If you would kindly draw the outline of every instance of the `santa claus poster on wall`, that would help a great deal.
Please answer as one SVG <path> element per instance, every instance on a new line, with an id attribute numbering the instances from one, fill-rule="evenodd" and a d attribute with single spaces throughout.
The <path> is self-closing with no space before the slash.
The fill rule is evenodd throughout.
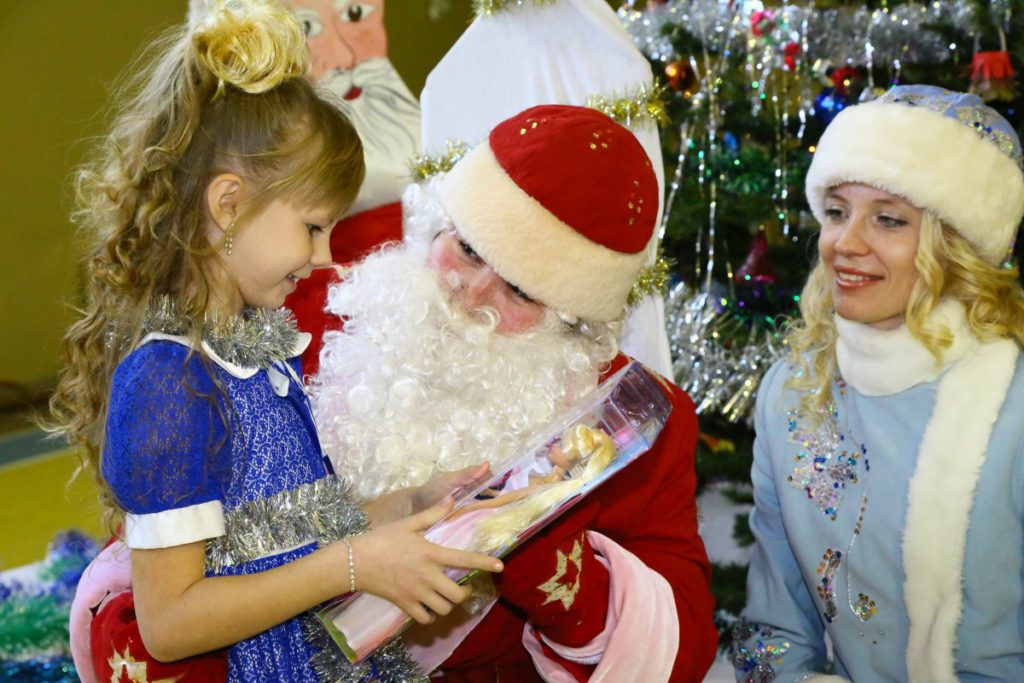
<path id="1" fill-rule="evenodd" d="M 351 119 L 363 142 L 366 165 L 366 179 L 353 206 L 331 234 L 332 259 L 339 264 L 351 263 L 381 244 L 402 239 L 401 193 L 409 181 L 408 163 L 420 150 L 420 111 L 418 103 L 388 58 L 384 20 L 385 0 L 289 0 L 306 33 L 311 59 L 311 76 L 320 92 Z M 307 373 L 316 372 L 321 338 L 326 330 L 339 328 L 340 321 L 326 316 L 323 312 L 328 284 L 339 276 L 331 270 L 316 271 L 285 303 L 295 314 L 301 328 L 313 335 L 313 340 L 302 359 Z"/>
<path id="2" fill-rule="evenodd" d="M 420 107 L 388 58 L 384 23 L 385 0 L 290 0 L 289 4 L 293 7 L 306 32 L 312 63 L 312 78 L 322 92 L 342 109 L 355 124 L 364 145 L 368 175 L 351 213 L 358 213 L 397 201 L 408 179 L 407 163 L 419 150 Z"/>

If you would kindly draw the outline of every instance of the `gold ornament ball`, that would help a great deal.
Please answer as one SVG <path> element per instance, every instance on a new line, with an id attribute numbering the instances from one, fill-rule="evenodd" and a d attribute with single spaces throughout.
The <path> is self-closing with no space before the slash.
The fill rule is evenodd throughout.
<path id="1" fill-rule="evenodd" d="M 665 75 L 669 86 L 673 91 L 682 93 L 688 96 L 692 95 L 696 88 L 698 80 L 692 67 L 688 60 L 677 60 L 666 65 L 665 70 Z"/>

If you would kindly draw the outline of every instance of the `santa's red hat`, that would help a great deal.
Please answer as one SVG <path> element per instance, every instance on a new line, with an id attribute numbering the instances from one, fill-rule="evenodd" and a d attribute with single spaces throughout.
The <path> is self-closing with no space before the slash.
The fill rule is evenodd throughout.
<path id="1" fill-rule="evenodd" d="M 543 105 L 528 109 L 498 124 L 484 141 L 459 161 L 438 186 L 441 199 L 458 232 L 499 275 L 534 299 L 558 311 L 589 321 L 608 322 L 622 317 L 633 284 L 645 262 L 645 248 L 654 231 L 658 206 L 658 185 L 652 165 L 642 146 L 630 131 L 594 109 L 564 105 Z"/>

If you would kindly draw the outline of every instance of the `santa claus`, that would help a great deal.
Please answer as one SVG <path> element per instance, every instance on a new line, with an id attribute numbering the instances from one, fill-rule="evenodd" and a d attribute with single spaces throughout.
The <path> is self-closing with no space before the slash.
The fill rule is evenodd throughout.
<path id="1" fill-rule="evenodd" d="M 631 132 L 593 109 L 548 104 L 529 109 L 502 122 L 446 175 L 406 191 L 406 243 L 372 255 L 329 291 L 328 309 L 347 321 L 343 332 L 327 333 L 311 395 L 323 442 L 338 471 L 348 476 L 366 501 L 486 459 L 498 467 L 517 455 L 525 439 L 627 361 L 617 348 L 628 294 L 645 261 L 644 250 L 656 225 L 658 186 L 648 155 Z M 467 633 L 465 614 L 450 613 L 426 630 L 409 632 L 407 640 L 426 670 L 436 669 L 449 681 L 541 680 L 700 681 L 712 661 L 716 642 L 706 554 L 697 532 L 693 462 L 697 430 L 693 403 L 680 389 L 663 381 L 674 409 L 654 448 L 506 559 L 506 571 L 496 579 L 501 598 Z"/>

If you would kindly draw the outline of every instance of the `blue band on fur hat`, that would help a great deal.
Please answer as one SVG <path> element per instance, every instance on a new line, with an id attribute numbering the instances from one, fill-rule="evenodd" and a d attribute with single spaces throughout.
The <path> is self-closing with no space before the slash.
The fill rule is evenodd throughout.
<path id="1" fill-rule="evenodd" d="M 988 139 L 1019 166 L 1024 158 L 1019 138 L 1010 123 L 996 111 L 985 104 L 978 95 L 950 91 L 939 87 L 927 85 L 895 86 L 876 100 L 880 102 L 889 102 L 921 107 L 958 121 L 971 129 L 982 139 Z"/>
<path id="2" fill-rule="evenodd" d="M 1024 174 L 1021 170 L 1021 143 L 1007 121 L 974 95 L 952 92 L 932 85 L 897 86 L 876 100 L 847 108 L 834 119 L 820 139 L 807 178 L 806 189 L 809 205 L 819 222 L 824 222 L 825 198 L 828 189 L 844 183 L 863 183 L 905 198 L 916 206 L 933 211 L 945 223 L 968 239 L 988 262 L 998 264 L 1006 256 L 1024 213 Z"/>

